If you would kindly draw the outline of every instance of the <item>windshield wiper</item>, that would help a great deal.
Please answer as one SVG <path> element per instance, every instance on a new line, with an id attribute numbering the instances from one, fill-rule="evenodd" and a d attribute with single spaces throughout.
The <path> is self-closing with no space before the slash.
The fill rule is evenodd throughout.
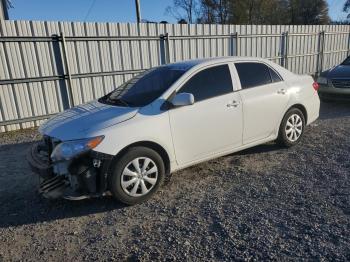
<path id="1" fill-rule="evenodd" d="M 106 101 L 110 103 L 115 103 L 113 104 L 117 103 L 121 104 L 127 107 L 130 107 L 129 103 L 124 100 L 120 98 L 114 98 L 108 97 L 107 96 Z"/>

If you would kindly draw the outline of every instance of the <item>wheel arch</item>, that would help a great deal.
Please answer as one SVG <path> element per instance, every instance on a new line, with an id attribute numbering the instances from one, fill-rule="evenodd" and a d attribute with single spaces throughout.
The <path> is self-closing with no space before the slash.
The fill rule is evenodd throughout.
<path id="1" fill-rule="evenodd" d="M 296 108 L 300 110 L 303 114 L 305 119 L 305 125 L 307 124 L 308 118 L 307 111 L 304 105 L 297 103 L 288 107 L 287 109 L 282 116 L 280 120 L 278 125 L 275 130 L 277 131 L 275 131 L 276 136 L 277 136 L 283 120 L 285 116 L 292 108 Z"/>
<path id="2" fill-rule="evenodd" d="M 286 111 L 284 115 L 290 110 L 290 109 L 295 108 L 299 109 L 303 114 L 305 119 L 305 126 L 308 122 L 308 118 L 307 111 L 304 105 L 300 104 L 295 104 L 291 106 L 290 106 L 287 111 Z"/>
<path id="3" fill-rule="evenodd" d="M 170 158 L 168 153 L 165 148 L 160 145 L 157 143 L 150 141 L 139 141 L 128 145 L 118 152 L 113 158 L 113 162 L 117 161 L 120 157 L 126 153 L 130 148 L 135 147 L 146 147 L 152 149 L 158 153 L 161 157 L 164 163 L 166 175 L 170 174 L 171 167 L 170 164 Z"/>

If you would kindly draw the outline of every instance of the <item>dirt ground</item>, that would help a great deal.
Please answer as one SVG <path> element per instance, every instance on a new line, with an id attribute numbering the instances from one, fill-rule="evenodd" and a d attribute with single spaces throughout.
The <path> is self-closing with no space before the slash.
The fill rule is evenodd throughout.
<path id="1" fill-rule="evenodd" d="M 321 104 L 321 118 L 308 127 L 300 144 L 290 149 L 281 148 L 272 143 L 263 145 L 201 164 L 173 174 L 171 178 L 151 200 L 143 204 L 131 207 L 124 206 L 110 198 L 105 198 L 75 202 L 63 201 L 47 201 L 36 194 L 36 179 L 31 173 L 25 159 L 26 152 L 36 135 L 35 130 L 17 132 L 0 135 L 0 261 L 19 260 L 38 261 L 127 260 L 131 261 L 162 260 L 215 260 L 219 261 L 236 259 L 309 260 L 350 260 L 350 104 Z"/>

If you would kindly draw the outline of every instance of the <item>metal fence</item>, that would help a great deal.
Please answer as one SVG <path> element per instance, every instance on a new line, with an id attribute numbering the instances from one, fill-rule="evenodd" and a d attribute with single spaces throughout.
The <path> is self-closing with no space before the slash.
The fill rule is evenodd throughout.
<path id="1" fill-rule="evenodd" d="M 316 74 L 342 61 L 349 53 L 349 26 L 323 26 L 319 25 L 299 26 L 227 25 L 206 25 L 146 24 L 54 22 L 10 21 L 0 21 L 0 132 L 37 126 L 45 119 L 72 106 L 95 99 L 112 90 L 141 71 L 161 64 L 197 58 L 235 55 L 264 57 L 282 65 L 295 73 L 304 74 Z"/>

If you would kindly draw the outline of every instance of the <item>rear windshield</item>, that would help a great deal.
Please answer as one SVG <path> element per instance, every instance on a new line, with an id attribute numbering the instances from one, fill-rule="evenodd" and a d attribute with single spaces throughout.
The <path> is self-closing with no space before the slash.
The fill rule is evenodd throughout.
<path id="1" fill-rule="evenodd" d="M 342 65 L 350 65 L 350 57 L 349 57 L 347 58 L 346 58 L 344 62 L 343 61 Z"/>
<path id="2" fill-rule="evenodd" d="M 120 106 L 137 107 L 141 107 L 149 104 L 159 97 L 177 80 L 187 71 L 183 69 L 179 69 L 168 66 L 161 66 L 146 71 L 134 77 L 125 83 L 120 86 L 112 92 L 103 97 L 98 101 L 105 103 L 112 104 Z"/>

